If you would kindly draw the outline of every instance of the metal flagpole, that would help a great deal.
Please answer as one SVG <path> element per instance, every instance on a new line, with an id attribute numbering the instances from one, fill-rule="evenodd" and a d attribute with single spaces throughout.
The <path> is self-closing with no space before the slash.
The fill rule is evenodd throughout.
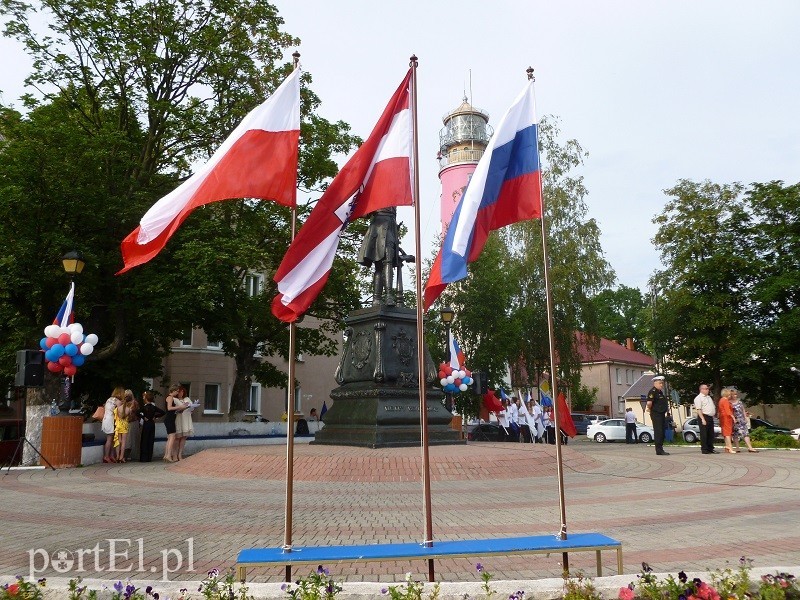
<path id="1" fill-rule="evenodd" d="M 413 134 L 413 195 L 415 222 L 415 246 L 417 345 L 418 388 L 419 392 L 422 459 L 422 477 L 425 520 L 424 535 L 424 547 L 431 547 L 433 543 L 430 470 L 425 371 L 425 349 L 423 331 L 423 310 L 421 270 L 421 260 L 419 178 L 417 118 L 417 79 L 416 70 L 419 62 L 415 54 L 409 58 L 412 71 L 411 84 L 411 103 Z M 433 583 L 435 576 L 433 558 L 428 560 L 429 581 Z"/>
<path id="2" fill-rule="evenodd" d="M 287 398 L 286 483 L 285 512 L 285 526 L 283 551 L 288 553 L 292 552 L 293 488 L 294 422 L 295 375 L 296 359 L 296 322 L 291 322 L 289 326 L 289 360 Z M 297 209 L 296 202 L 291 211 L 291 240 L 294 240 L 296 232 Z M 296 51 L 292 54 L 295 70 L 299 67 L 300 53 Z M 291 582 L 291 565 L 285 565 L 285 581 Z"/>
<path id="3" fill-rule="evenodd" d="M 555 345 L 553 315 L 553 303 L 551 285 L 549 277 L 549 261 L 547 247 L 547 232 L 542 184 L 540 179 L 540 194 L 542 198 L 542 212 L 540 220 L 541 225 L 543 260 L 543 270 L 545 283 L 550 360 L 550 381 L 553 404 L 555 433 L 556 439 L 556 451 L 559 501 L 561 525 L 558 537 L 563 540 L 567 540 L 567 532 L 562 451 L 560 423 L 557 396 L 558 392 L 555 362 Z M 568 561 L 568 555 L 565 551 L 562 555 L 564 574 L 568 573 L 569 566 Z M 528 78 L 531 82 L 535 81 L 533 68 L 529 67 L 526 72 Z M 537 127 L 537 148 L 538 146 L 538 125 Z"/>

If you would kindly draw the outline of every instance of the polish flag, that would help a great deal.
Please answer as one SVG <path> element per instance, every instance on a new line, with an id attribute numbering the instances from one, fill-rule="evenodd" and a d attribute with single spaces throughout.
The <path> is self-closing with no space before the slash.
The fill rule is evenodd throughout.
<path id="1" fill-rule="evenodd" d="M 279 291 L 272 303 L 272 313 L 283 322 L 293 322 L 303 315 L 321 291 L 328 278 L 343 230 L 351 220 L 388 207 L 412 204 L 412 163 L 413 133 L 410 100 L 411 69 L 394 94 L 370 135 L 337 175 L 323 194 L 289 247 L 274 277 Z"/>
<path id="2" fill-rule="evenodd" d="M 121 242 L 121 250 L 125 267 L 116 274 L 123 273 L 154 258 L 164 247 L 171 236 L 194 209 L 203 205 L 228 199 L 243 198 L 269 199 L 290 207 L 295 206 L 300 119 L 300 69 L 295 69 L 268 99 L 249 113 L 209 160 L 206 164 L 174 190 L 154 204 L 142 218 L 138 227 Z"/>

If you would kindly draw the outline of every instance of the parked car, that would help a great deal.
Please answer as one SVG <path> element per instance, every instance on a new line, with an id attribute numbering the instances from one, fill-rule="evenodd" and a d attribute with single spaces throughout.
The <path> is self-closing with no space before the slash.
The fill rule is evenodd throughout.
<path id="1" fill-rule="evenodd" d="M 626 425 L 624 419 L 607 419 L 594 424 L 589 425 L 586 435 L 591 439 L 599 443 L 610 441 L 622 441 L 626 440 Z M 652 441 L 654 437 L 654 431 L 652 427 L 641 423 L 637 423 L 637 436 L 640 442 L 644 443 L 648 443 Z"/>
<path id="2" fill-rule="evenodd" d="M 467 440 L 472 441 L 498 441 L 500 438 L 501 427 L 497 423 L 491 422 L 486 423 L 472 424 L 467 426 Z"/>
<path id="3" fill-rule="evenodd" d="M 764 428 L 773 433 L 781 433 L 791 435 L 792 432 L 787 428 L 780 427 L 775 425 L 764 419 L 755 417 L 750 417 L 750 427 L 751 431 L 759 427 Z"/>
<path id="4" fill-rule="evenodd" d="M 609 418 L 607 415 L 603 415 L 579 413 L 571 413 L 572 418 L 578 434 L 582 435 L 586 434 L 586 430 L 589 425 L 598 423 Z"/>
<path id="5" fill-rule="evenodd" d="M 682 430 L 682 435 L 685 442 L 690 443 L 694 443 L 698 441 L 700 437 L 699 430 L 700 432 L 698 417 L 695 416 L 690 418 L 685 421 Z M 721 428 L 718 420 L 715 416 L 714 421 L 715 438 L 722 438 Z"/>
<path id="6" fill-rule="evenodd" d="M 796 429 L 791 430 L 790 435 L 796 440 L 800 441 L 800 428 L 796 428 Z"/>
<path id="7" fill-rule="evenodd" d="M 577 432 L 580 436 L 586 434 L 588 426 L 594 422 L 588 415 L 580 413 L 570 413 Z"/>

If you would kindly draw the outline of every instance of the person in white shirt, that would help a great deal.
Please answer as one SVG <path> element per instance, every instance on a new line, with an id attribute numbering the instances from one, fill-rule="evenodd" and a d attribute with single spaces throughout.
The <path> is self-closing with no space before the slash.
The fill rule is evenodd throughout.
<path id="1" fill-rule="evenodd" d="M 499 441 L 507 441 L 509 434 L 509 425 L 507 405 L 506 401 L 501 401 L 501 403 L 504 407 L 504 410 L 500 411 L 497 415 L 498 421 L 501 428 Z"/>
<path id="2" fill-rule="evenodd" d="M 626 444 L 634 444 L 638 442 L 636 419 L 636 416 L 632 408 L 628 407 L 625 412 L 626 434 Z"/>
<path id="3" fill-rule="evenodd" d="M 517 408 L 519 416 L 519 425 L 522 436 L 522 441 L 529 444 L 531 441 L 531 432 L 529 420 L 530 416 L 527 408 L 524 402 L 518 398 L 517 401 Z"/>
<path id="4" fill-rule="evenodd" d="M 542 409 L 538 402 L 534 402 L 531 412 L 533 419 L 536 433 L 535 436 L 535 442 L 542 442 L 542 436 L 544 432 L 544 426 L 542 418 Z"/>
<path id="5" fill-rule="evenodd" d="M 515 398 L 512 397 L 508 402 L 507 410 L 509 413 L 510 428 L 512 439 L 511 441 L 519 441 L 519 434 L 520 430 L 519 421 L 519 413 Z"/>
<path id="6" fill-rule="evenodd" d="M 715 435 L 714 426 L 714 417 L 716 413 L 716 408 L 712 398 L 708 395 L 709 387 L 706 383 L 699 386 L 699 393 L 694 400 L 694 407 L 697 414 L 699 427 L 701 451 L 704 454 L 717 453 L 713 445 Z"/>

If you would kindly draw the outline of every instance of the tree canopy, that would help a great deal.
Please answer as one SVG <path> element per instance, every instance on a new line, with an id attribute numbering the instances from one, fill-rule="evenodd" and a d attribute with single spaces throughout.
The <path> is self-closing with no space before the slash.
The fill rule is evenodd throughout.
<path id="1" fill-rule="evenodd" d="M 797 401 L 798 382 L 789 368 L 800 358 L 796 340 L 800 339 L 800 280 L 798 276 L 800 241 L 800 225 L 797 216 L 800 205 L 800 185 L 784 186 L 782 182 L 751 185 L 746 191 L 743 185 L 682 180 L 665 192 L 670 198 L 662 213 L 653 220 L 659 226 L 654 242 L 661 252 L 664 269 L 656 272 L 651 282 L 656 289 L 653 324 L 654 342 L 664 357 L 665 367 L 673 376 L 673 386 L 689 395 L 701 381 L 711 383 L 715 394 L 724 386 L 736 386 L 749 394 L 752 400 L 770 402 Z"/>
<path id="2" fill-rule="evenodd" d="M 285 354 L 286 329 L 268 315 L 274 288 L 271 279 L 289 239 L 289 211 L 266 201 L 221 202 L 193 212 L 157 259 L 120 277 L 113 276 L 122 265 L 118 245 L 152 204 L 186 178 L 194 165 L 208 157 L 248 111 L 270 94 L 293 67 L 283 55 L 300 41 L 282 30 L 283 22 L 273 4 L 263 1 L 150 0 L 134 3 L 110 3 L 97 0 L 43 0 L 32 5 L 14 0 L 1 0 L 0 14 L 8 19 L 4 34 L 21 40 L 36 62 L 27 82 L 33 92 L 25 97 L 25 114 L 3 106 L 0 124 L 0 232 L 7 241 L 7 257 L 0 262 L 0 352 L 4 358 L 0 384 L 11 380 L 14 350 L 34 346 L 65 296 L 68 281 L 59 264 L 61 254 L 77 247 L 87 258 L 87 268 L 76 282 L 78 319 L 101 337 L 96 360 L 87 363 L 75 384 L 101 395 L 116 381 L 133 382 L 159 374 L 162 356 L 169 344 L 191 326 L 204 327 L 232 357 L 252 356 L 254 346 L 264 356 Z M 311 90 L 311 75 L 303 74 L 299 185 L 312 196 L 336 171 L 335 155 L 349 151 L 358 141 L 343 121 L 331 122 L 317 114 L 321 101 Z M 360 301 L 350 254 L 354 245 L 346 239 L 328 285 L 311 312 L 335 320 Z M 298 352 L 331 352 L 316 328 L 300 328 Z M 237 358 L 237 364 L 268 386 L 285 381 L 285 374 Z M 266 284 L 254 298 L 244 292 L 248 275 L 259 273 Z M 29 24 L 35 11 L 44 14 L 49 32 L 43 35 Z"/>

